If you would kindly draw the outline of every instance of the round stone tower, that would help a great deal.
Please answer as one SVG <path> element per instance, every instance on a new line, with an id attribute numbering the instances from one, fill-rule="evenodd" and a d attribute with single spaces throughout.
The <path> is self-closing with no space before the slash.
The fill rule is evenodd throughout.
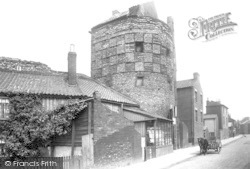
<path id="1" fill-rule="evenodd" d="M 165 117 L 169 114 L 171 108 L 175 107 L 176 73 L 175 54 L 173 21 L 171 17 L 168 18 L 166 23 L 158 19 L 154 8 L 140 5 L 130 8 L 128 12 L 119 13 L 118 11 L 113 12 L 113 18 L 92 28 L 91 33 L 92 38 L 91 69 L 91 74 L 92 78 L 96 79 L 109 86 L 131 97 L 139 102 L 142 108 L 152 113 L 156 113 Z"/>

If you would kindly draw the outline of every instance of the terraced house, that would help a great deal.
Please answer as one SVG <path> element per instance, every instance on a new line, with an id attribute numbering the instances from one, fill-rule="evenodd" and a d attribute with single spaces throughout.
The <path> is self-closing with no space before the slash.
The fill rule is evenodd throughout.
<path id="1" fill-rule="evenodd" d="M 188 130 L 188 137 L 189 143 L 196 144 L 197 144 L 197 138 L 202 137 L 203 137 L 203 94 L 200 82 L 199 74 L 198 73 L 194 73 L 193 75 L 193 79 L 183 80 L 181 81 L 177 81 L 177 92 L 178 102 L 177 106 L 178 112 L 178 117 L 182 123 L 183 121 L 186 126 L 187 126 Z"/>
<path id="2" fill-rule="evenodd" d="M 207 100 L 206 110 L 206 114 L 214 114 L 218 116 L 219 130 L 219 135 L 220 139 L 225 139 L 229 137 L 229 128 L 228 124 L 229 122 L 229 118 L 228 107 L 223 104 L 219 101 L 211 101 Z"/>

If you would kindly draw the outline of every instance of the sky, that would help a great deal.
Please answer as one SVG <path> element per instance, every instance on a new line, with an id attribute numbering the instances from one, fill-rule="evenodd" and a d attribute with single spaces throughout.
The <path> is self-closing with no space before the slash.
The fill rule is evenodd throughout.
<path id="1" fill-rule="evenodd" d="M 215 101 L 220 100 L 222 104 L 228 107 L 228 111 L 234 119 L 239 120 L 246 116 L 250 117 L 250 111 L 248 108 L 250 93 L 250 81 L 249 77 L 250 67 L 249 51 L 250 25 L 249 19 L 250 13 L 247 0 L 235 1 L 237 0 L 222 0 L 218 1 L 214 0 L 205 1 L 199 0 L 155 0 L 154 3 L 160 20 L 166 22 L 168 16 L 172 16 L 174 20 L 177 73 L 177 80 L 193 79 L 193 73 L 198 71 L 205 101 L 208 99 Z M 77 72 L 85 74 L 90 76 L 91 48 L 91 35 L 89 32 L 91 28 L 111 17 L 113 9 L 121 12 L 126 11 L 132 6 L 150 1 L 151 0 L 93 0 L 89 1 L 79 0 L 8 0 L 0 0 L 0 56 L 16 58 L 44 63 L 55 70 L 62 71 L 67 71 L 67 54 L 70 48 L 70 44 L 75 44 L 75 50 L 77 54 Z M 204 37 L 196 40 L 192 40 L 188 37 L 188 33 L 191 29 L 188 24 L 190 19 L 200 17 L 207 19 L 230 11 L 230 20 L 238 25 L 234 27 L 234 33 L 219 37 L 211 41 L 205 41 Z M 204 112 L 206 108 L 204 103 Z"/>

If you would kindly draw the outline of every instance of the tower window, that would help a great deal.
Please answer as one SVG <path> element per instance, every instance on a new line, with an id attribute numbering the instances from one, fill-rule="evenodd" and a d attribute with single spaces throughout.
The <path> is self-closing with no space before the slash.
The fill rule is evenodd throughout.
<path id="1" fill-rule="evenodd" d="M 143 46 L 143 42 L 135 42 L 135 48 L 136 52 L 143 52 L 144 51 Z"/>
<path id="2" fill-rule="evenodd" d="M 169 57 L 170 55 L 170 49 L 168 47 L 166 50 L 166 56 Z"/>
<path id="3" fill-rule="evenodd" d="M 143 86 L 144 81 L 144 77 L 137 77 L 136 82 L 136 84 L 134 85 L 139 86 Z"/>

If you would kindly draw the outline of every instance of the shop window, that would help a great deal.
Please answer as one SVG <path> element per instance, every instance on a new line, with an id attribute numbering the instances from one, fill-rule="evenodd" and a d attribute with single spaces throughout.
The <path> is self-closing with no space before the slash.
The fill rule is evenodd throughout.
<path id="1" fill-rule="evenodd" d="M 146 124 L 146 146 L 152 146 L 156 145 L 153 143 L 155 143 L 154 134 L 154 121 L 147 121 Z"/>
<path id="2" fill-rule="evenodd" d="M 172 144 L 171 131 L 171 123 L 169 122 L 165 122 L 157 121 L 155 128 L 154 125 L 154 121 L 149 121 L 147 122 L 146 123 L 146 131 L 147 129 L 146 140 L 147 146 L 161 146 L 170 145 Z"/>

